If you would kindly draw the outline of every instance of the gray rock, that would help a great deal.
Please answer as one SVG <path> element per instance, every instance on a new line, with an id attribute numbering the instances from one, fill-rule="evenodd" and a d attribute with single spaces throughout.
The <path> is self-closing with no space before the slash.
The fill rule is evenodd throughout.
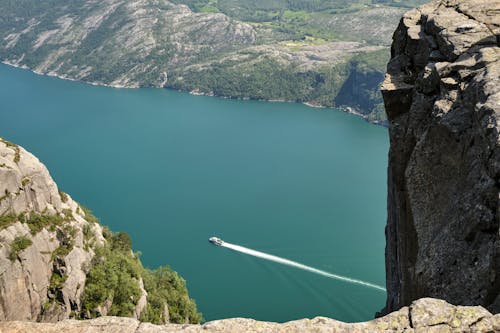
<path id="1" fill-rule="evenodd" d="M 32 320 L 36 319 L 42 306 L 47 299 L 47 290 L 52 272 L 51 255 L 52 251 L 56 249 L 58 243 L 53 239 L 51 234 L 45 230 L 32 237 L 30 236 L 29 229 L 26 225 L 18 222 L 0 232 L 1 245 L 0 252 L 0 320 Z M 9 244 L 18 236 L 25 236 L 30 237 L 32 241 L 32 245 L 18 255 L 18 259 L 12 262 L 9 258 L 10 250 Z"/>
<path id="2" fill-rule="evenodd" d="M 71 213 L 71 218 L 65 222 L 65 226 L 74 230 L 74 236 L 58 234 L 57 229 L 43 228 L 33 235 L 28 225 L 14 219 L 10 225 L 0 231 L 0 293 L 0 320 L 37 320 L 54 321 L 68 318 L 71 310 L 79 310 L 80 299 L 85 283 L 87 268 L 94 254 L 92 249 L 83 250 L 83 228 L 89 224 L 84 217 L 84 213 L 69 195 L 64 195 L 64 200 L 45 166 L 34 156 L 21 147 L 0 139 L 0 193 L 6 193 L 0 202 L 0 215 L 25 213 L 30 214 L 61 215 Z M 50 305 L 50 300 L 59 297 L 50 291 L 51 278 L 53 274 L 64 275 L 66 279 L 60 295 L 60 306 Z M 30 239 L 32 244 L 17 254 L 17 260 L 10 260 L 10 245 L 17 236 L 24 236 Z M 54 262 L 53 253 L 67 237 L 72 237 L 73 249 L 63 258 L 58 258 L 57 264 Z M 92 227 L 97 242 L 102 242 L 103 238 L 100 227 Z"/>
<path id="3" fill-rule="evenodd" d="M 91 236 L 95 245 L 101 245 L 105 242 L 100 225 L 87 222 L 84 211 L 66 194 L 61 194 L 45 166 L 34 156 L 22 148 L 0 138 L 0 191 L 3 195 L 0 199 L 0 216 L 10 216 L 11 223 L 4 226 L 0 230 L 0 320 L 58 321 L 69 318 L 72 311 L 78 313 L 81 309 L 81 299 L 87 275 L 94 252 L 92 246 L 85 245 L 84 228 Z M 58 216 L 66 218 L 61 227 L 47 226 L 33 234 L 25 220 L 36 214 L 47 216 Z M 11 245 L 15 238 L 21 236 L 29 238 L 32 244 L 18 253 L 15 258 L 11 258 Z M 69 252 L 62 257 L 54 256 L 54 251 L 63 245 L 72 243 Z M 64 281 L 62 286 L 57 287 L 51 286 L 51 280 L 55 274 L 62 277 Z M 139 313 L 145 305 L 146 300 L 144 294 L 138 308 Z M 24 217 L 16 215 L 24 212 Z"/>
<path id="4" fill-rule="evenodd" d="M 436 1 L 405 14 L 394 36 L 391 60 L 382 90 L 388 118 L 391 144 L 388 173 L 388 210 L 386 260 L 388 298 L 385 311 L 393 311 L 421 297 L 429 296 L 443 299 L 455 304 L 484 306 L 494 312 L 500 312 L 500 237 L 499 233 L 500 153 L 499 143 L 500 87 L 500 51 L 498 37 L 500 22 L 500 0 L 477 0 L 447 1 Z M 422 316 L 415 318 L 413 327 L 431 324 Z M 428 316 L 443 318 L 453 316 L 452 310 Z M 449 328 L 438 328 L 439 320 L 434 329 L 447 331 Z"/>
<path id="5" fill-rule="evenodd" d="M 139 300 L 138 301 L 134 311 L 134 317 L 135 319 L 139 319 L 142 311 L 143 311 L 147 304 L 147 296 L 148 296 L 147 292 L 144 288 L 143 278 L 139 278 L 139 286 L 141 291 L 141 295 Z M 168 318 L 167 321 L 168 323 Z"/>
<path id="6" fill-rule="evenodd" d="M 208 322 L 202 325 L 190 325 L 168 324 L 159 326 L 147 323 L 140 323 L 136 320 L 131 318 L 103 317 L 96 319 L 85 321 L 66 320 L 56 323 L 4 322 L 0 322 L 0 331 L 7 333 L 21 333 L 28 332 L 51 333 L 59 332 L 78 333 L 108 332 L 127 333 L 194 333 L 201 332 L 226 333 L 242 332 L 249 333 L 266 332 L 281 333 L 308 332 L 323 333 L 408 332 L 456 332 L 496 332 L 500 327 L 500 315 L 494 316 L 482 307 L 471 307 L 453 306 L 441 300 L 426 298 L 414 302 L 409 308 L 405 307 L 384 317 L 367 322 L 359 323 L 346 323 L 323 317 L 318 317 L 311 319 L 304 319 L 283 323 L 265 322 L 242 318 L 233 318 Z"/>

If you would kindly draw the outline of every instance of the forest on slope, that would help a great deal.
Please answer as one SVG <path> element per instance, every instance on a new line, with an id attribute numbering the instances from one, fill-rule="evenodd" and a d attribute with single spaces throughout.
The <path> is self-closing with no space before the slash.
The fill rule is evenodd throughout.
<path id="1" fill-rule="evenodd" d="M 38 72 L 81 81 L 114 86 L 137 87 L 164 87 L 197 93 L 235 98 L 294 101 L 329 107 L 349 107 L 375 122 L 385 121 L 379 89 L 389 54 L 389 45 L 393 31 L 406 8 L 425 2 L 420 0 L 336 0 L 332 1 L 320 0 L 109 0 L 98 1 L 80 0 L 68 2 L 60 0 L 7 0 L 0 3 L 0 10 L 5 14 L 0 17 L 0 60 L 10 64 L 29 68 Z"/>

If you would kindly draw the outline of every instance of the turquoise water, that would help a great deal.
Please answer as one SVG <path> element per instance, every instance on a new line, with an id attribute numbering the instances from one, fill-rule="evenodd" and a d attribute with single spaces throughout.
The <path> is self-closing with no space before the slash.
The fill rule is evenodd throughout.
<path id="1" fill-rule="evenodd" d="M 239 316 L 264 320 L 283 321 L 306 317 L 327 316 L 346 321 L 368 321 L 385 303 L 385 294 L 379 290 L 338 280 L 211 245 L 206 240 L 212 235 L 230 242 L 298 262 L 325 271 L 381 285 L 385 282 L 384 261 L 386 202 L 387 129 L 335 110 L 315 109 L 298 104 L 226 100 L 155 89 L 128 90 L 99 87 L 42 76 L 0 65 L 0 135 L 25 147 L 45 163 L 61 189 L 71 194 L 74 199 L 91 208 L 104 224 L 116 231 L 126 231 L 132 236 L 135 250 L 141 251 L 143 264 L 151 268 L 168 264 L 185 278 L 191 295 L 207 320 Z"/>

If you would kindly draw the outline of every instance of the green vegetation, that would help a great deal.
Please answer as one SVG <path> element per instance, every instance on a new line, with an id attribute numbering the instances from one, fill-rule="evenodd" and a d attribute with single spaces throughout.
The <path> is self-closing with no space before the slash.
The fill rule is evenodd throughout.
<path id="1" fill-rule="evenodd" d="M 1 140 L 6 146 L 11 148 L 14 149 L 15 153 L 14 160 L 12 160 L 16 163 L 18 163 L 20 160 L 20 150 L 19 146 L 6 140 L 2 138 L 0 138 L 0 142 Z"/>
<path id="2" fill-rule="evenodd" d="M 75 228 L 70 225 L 65 225 L 57 230 L 57 235 L 60 245 L 52 254 L 52 260 L 59 258 L 63 258 L 67 256 L 72 250 L 74 246 L 74 239 L 76 235 L 77 231 Z"/>
<path id="3" fill-rule="evenodd" d="M 133 254 L 130 237 L 125 233 L 112 233 L 108 231 L 104 233 L 107 242 L 106 246 L 95 248 L 96 254 L 93 260 L 91 269 L 87 276 L 87 280 L 82 300 L 83 318 L 93 318 L 100 315 L 97 310 L 104 302 L 109 301 L 113 302 L 107 315 L 126 316 L 131 316 L 142 294 L 139 285 L 139 279 L 143 278 L 148 297 L 147 307 L 140 320 L 160 323 L 164 322 L 163 315 L 165 304 L 168 304 L 171 322 L 178 323 L 183 323 L 187 320 L 192 323 L 198 323 L 201 319 L 201 315 L 197 313 L 195 303 L 188 297 L 185 282 L 174 272 L 167 268 L 161 268 L 156 271 L 151 271 L 144 268 L 137 256 Z"/>
<path id="4" fill-rule="evenodd" d="M 131 316 L 141 295 L 141 291 L 138 284 L 142 267 L 138 259 L 131 255 L 130 239 L 124 233 L 117 233 L 108 238 L 108 245 L 96 249 L 96 255 L 93 261 L 91 269 L 87 276 L 87 280 L 82 301 L 82 307 L 85 312 L 85 316 L 92 318 L 100 315 L 97 311 L 98 307 L 108 300 L 112 301 L 112 305 L 109 311 L 108 315 L 127 316 Z"/>
<path id="5" fill-rule="evenodd" d="M 68 195 L 60 190 L 58 190 L 60 197 L 62 202 L 65 203 L 68 201 Z"/>
<path id="6" fill-rule="evenodd" d="M 141 314 L 141 321 L 151 322 L 155 324 L 160 324 L 165 323 L 165 305 L 168 304 L 168 309 L 171 322 L 178 323 L 184 323 L 187 318 L 189 323 L 199 323 L 202 319 L 201 314 L 197 313 L 195 302 L 189 298 L 186 287 L 185 280 L 180 277 L 176 272 L 171 270 L 169 266 L 165 266 L 153 271 L 149 270 L 145 270 L 143 276 L 145 289 L 148 291 L 148 303 L 145 310 Z"/>
<path id="7" fill-rule="evenodd" d="M 17 214 L 19 215 L 13 214 L 7 214 L 3 215 L 0 215 L 0 230 L 4 229 L 8 227 L 18 221 L 19 221 L 24 218 L 24 214 Z"/>
<path id="8" fill-rule="evenodd" d="M 49 288 L 50 291 L 55 292 L 58 290 L 62 289 L 64 286 L 64 282 L 66 281 L 67 277 L 66 275 L 62 276 L 58 274 L 53 272 L 51 276 Z"/>
<path id="9" fill-rule="evenodd" d="M 20 214 L 20 218 L 19 221 L 27 224 L 29 227 L 32 235 L 35 235 L 43 229 L 48 227 L 49 231 L 55 231 L 57 227 L 61 225 L 68 220 L 58 215 L 39 214 L 37 213 L 31 212 L 28 214 Z"/>
<path id="10" fill-rule="evenodd" d="M 60 227 L 66 222 L 70 221 L 73 217 L 70 211 L 68 213 L 66 210 L 66 214 L 64 217 L 57 214 L 53 215 L 45 214 L 47 213 L 42 214 L 33 212 L 16 214 L 5 214 L 0 216 L 0 230 L 4 229 L 18 221 L 27 224 L 30 229 L 31 234 L 35 235 L 43 229 L 46 228 L 51 231 L 55 231 L 56 227 Z"/>
<path id="11" fill-rule="evenodd" d="M 221 12 L 235 19 L 246 22 L 261 23 L 277 32 L 287 35 L 289 39 L 301 39 L 307 36 L 312 36 L 329 39 L 337 39 L 344 34 L 339 33 L 336 26 L 331 26 L 324 23 L 329 19 L 349 14 L 354 14 L 379 8 L 402 8 L 409 9 L 427 2 L 423 0 L 174 0 L 173 2 L 187 5 L 195 12 Z M 364 39 L 369 38 L 371 34 L 367 33 L 360 37 Z M 381 14 L 379 20 L 387 19 Z M 352 40 L 353 35 L 346 37 Z"/>
<path id="12" fill-rule="evenodd" d="M 388 51 L 384 49 L 374 52 L 358 54 L 347 60 L 334 66 L 324 66 L 318 67 L 313 70 L 304 70 L 297 66 L 283 64 L 269 57 L 250 60 L 246 64 L 225 62 L 215 64 L 209 68 L 184 72 L 181 77 L 172 79 L 171 83 L 174 88 L 182 90 L 197 90 L 206 94 L 236 98 L 243 98 L 269 100 L 273 99 L 300 102 L 307 102 L 328 107 L 343 106 L 352 106 L 368 114 L 382 105 L 382 99 L 378 90 L 383 77 L 384 68 L 388 57 Z M 384 119 L 383 108 L 370 120 L 377 121 Z"/>
<path id="13" fill-rule="evenodd" d="M 199 71 L 194 70 L 183 73 L 182 80 L 172 82 L 174 88 L 192 90 L 196 88 L 200 91 L 206 93 L 212 93 L 218 96 L 227 96 L 233 98 L 244 98 L 268 100 L 284 100 L 300 102 L 315 101 L 327 106 L 332 106 L 334 97 L 338 92 L 347 74 L 346 64 L 333 67 L 325 67 L 304 71 L 293 65 L 284 65 L 270 57 L 266 57 L 253 62 L 249 62 L 245 65 L 241 64 L 233 65 L 229 63 L 215 64 L 209 68 Z"/>
<path id="14" fill-rule="evenodd" d="M 113 233 L 104 226 L 102 234 L 106 242 L 101 246 L 95 246 L 93 227 L 99 221 L 87 207 L 79 206 L 77 210 L 85 213 L 85 218 L 89 223 L 82 226 L 85 251 L 93 250 L 95 255 L 90 265 L 82 298 L 82 313 L 71 312 L 71 317 L 82 318 L 93 318 L 101 315 L 98 309 L 109 304 L 107 315 L 120 316 L 132 316 L 139 300 L 143 294 L 139 284 L 141 279 L 148 295 L 146 304 L 140 319 L 160 324 L 168 321 L 176 323 L 198 323 L 203 319 L 197 311 L 195 302 L 189 298 L 185 281 L 175 272 L 168 267 L 162 267 L 156 270 L 145 269 L 139 259 L 139 254 L 133 254 L 130 237 L 124 232 Z M 46 208 L 42 213 L 29 212 L 17 214 L 5 214 L 0 216 L 0 230 L 18 222 L 26 224 L 30 229 L 31 234 L 35 235 L 44 229 L 54 232 L 54 238 L 57 238 L 59 245 L 51 254 L 53 269 L 47 293 L 48 299 L 43 306 L 43 312 L 49 313 L 57 308 L 64 308 L 63 288 L 67 279 L 65 258 L 74 248 L 78 229 L 67 222 L 74 219 L 73 212 L 69 209 L 64 209 L 60 214 L 49 215 Z M 32 240 L 27 236 L 18 236 L 11 242 L 8 258 L 12 261 L 17 260 L 20 252 L 32 245 Z M 70 198 L 63 192 L 59 192 L 62 201 L 66 202 Z M 32 180 L 27 178 L 22 181 L 24 186 Z M 168 307 L 169 319 L 165 315 L 166 307 Z M 6 191 L 4 197 L 8 197 L 10 193 Z"/>
<path id="15" fill-rule="evenodd" d="M 23 250 L 30 246 L 32 243 L 31 239 L 25 236 L 19 236 L 14 239 L 10 245 L 10 249 L 9 258 L 11 261 L 15 261 L 18 257 L 18 254 Z"/>

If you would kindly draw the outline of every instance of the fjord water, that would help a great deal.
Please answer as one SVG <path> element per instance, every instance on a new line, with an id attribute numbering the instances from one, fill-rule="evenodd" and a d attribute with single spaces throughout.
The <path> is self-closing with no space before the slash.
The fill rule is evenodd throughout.
<path id="1" fill-rule="evenodd" d="M 61 189 L 92 210 L 112 230 L 129 232 L 145 266 L 152 267 L 168 264 L 186 279 L 189 291 L 207 320 L 231 317 L 250 317 L 261 320 L 284 321 L 305 317 L 326 316 L 345 321 L 361 321 L 373 318 L 374 313 L 383 307 L 385 296 L 384 291 L 348 283 L 211 245 L 206 239 L 213 235 L 229 242 L 288 259 L 328 272 L 384 286 L 384 229 L 386 214 L 386 173 L 388 141 L 386 128 L 369 124 L 357 117 L 335 110 L 309 108 L 300 104 L 226 100 L 157 89 L 118 89 L 99 87 L 37 75 L 27 71 L 0 65 L 0 136 L 24 146 L 46 164 Z"/>

